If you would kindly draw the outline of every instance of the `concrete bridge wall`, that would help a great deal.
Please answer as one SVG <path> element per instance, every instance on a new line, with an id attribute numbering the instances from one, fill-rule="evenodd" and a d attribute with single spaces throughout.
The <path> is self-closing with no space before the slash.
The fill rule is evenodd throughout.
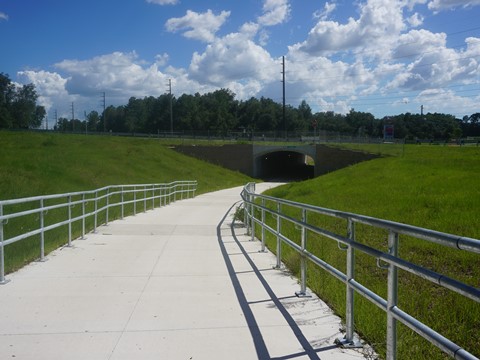
<path id="1" fill-rule="evenodd" d="M 294 171 L 299 172 L 299 163 L 304 161 L 305 155 L 309 156 L 314 160 L 315 164 L 313 175 L 305 178 L 319 176 L 357 163 L 373 159 L 379 157 L 378 155 L 366 153 L 358 151 L 344 150 L 324 145 L 280 146 L 266 146 L 242 144 L 240 145 L 204 146 L 189 146 L 183 145 L 175 147 L 175 150 L 186 155 L 207 161 L 235 171 L 238 171 L 255 178 L 265 178 L 266 172 L 276 170 Z M 273 162 L 269 163 L 261 160 L 270 156 Z M 297 178 L 298 174 L 290 174 L 292 178 Z"/>

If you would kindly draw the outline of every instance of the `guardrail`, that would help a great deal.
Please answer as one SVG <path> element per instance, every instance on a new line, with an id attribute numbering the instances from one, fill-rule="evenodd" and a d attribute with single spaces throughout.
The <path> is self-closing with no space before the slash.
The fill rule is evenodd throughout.
<path id="1" fill-rule="evenodd" d="M 102 217 L 104 224 L 108 224 L 111 216 L 109 213 L 111 208 L 119 208 L 118 216 L 123 219 L 126 207 L 129 206 L 130 213 L 136 214 L 138 206 L 145 212 L 148 208 L 152 208 L 164 206 L 179 199 L 194 197 L 197 186 L 197 181 L 176 181 L 171 183 L 161 184 L 113 185 L 89 191 L 50 195 L 0 201 L 0 285 L 8 282 L 5 278 L 5 247 L 16 242 L 39 235 L 39 259 L 43 262 L 45 255 L 45 236 L 48 231 L 64 226 L 68 227 L 68 246 L 71 246 L 72 236 L 72 225 L 81 221 L 81 239 L 85 238 L 87 220 L 91 223 L 90 227 L 95 233 L 99 224 L 99 218 Z M 5 230 L 9 230 L 10 236 L 5 238 Z M 53 216 L 46 216 L 50 212 Z M 12 229 L 7 229 L 10 224 Z M 72 211 L 77 207 L 76 212 Z"/>
<path id="2" fill-rule="evenodd" d="M 301 255 L 300 274 L 300 291 L 296 294 L 301 296 L 306 294 L 306 279 L 307 273 L 306 260 L 310 260 L 346 285 L 346 336 L 335 341 L 346 347 L 361 347 L 358 339 L 354 338 L 354 292 L 358 293 L 387 313 L 387 359 L 392 360 L 397 358 L 397 320 L 402 323 L 455 359 L 479 359 L 460 346 L 454 343 L 404 311 L 398 307 L 398 270 L 401 269 L 480 303 L 480 289 L 468 285 L 431 270 L 405 260 L 398 256 L 399 235 L 403 235 L 453 248 L 480 254 L 480 240 L 448 234 L 408 225 L 355 214 L 318 207 L 271 197 L 255 193 L 255 183 L 248 183 L 241 194 L 244 206 L 244 221 L 254 241 L 256 224 L 261 228 L 262 251 L 265 251 L 265 230 L 276 237 L 277 268 L 281 266 L 282 248 L 281 243 L 286 244 Z M 388 270 L 387 291 L 387 300 L 382 297 L 356 280 L 355 275 L 355 253 L 356 249 L 376 259 L 378 266 Z M 336 241 L 341 250 L 346 250 L 346 274 L 307 250 L 307 233 L 314 233 L 328 239 Z M 359 223 L 388 231 L 388 253 L 356 241 L 355 226 Z M 347 236 L 337 234 L 317 226 L 309 221 L 309 214 L 319 214 L 347 220 Z M 282 232 L 282 224 L 291 223 L 301 231 L 301 238 L 298 244 Z M 287 208 L 300 210 L 300 218 L 285 214 Z M 269 226 L 266 221 L 266 213 L 271 214 L 276 221 L 275 227 Z"/>

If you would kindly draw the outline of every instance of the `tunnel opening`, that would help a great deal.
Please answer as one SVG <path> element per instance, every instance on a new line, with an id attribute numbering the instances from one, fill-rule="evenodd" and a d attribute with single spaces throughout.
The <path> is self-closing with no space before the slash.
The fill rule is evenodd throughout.
<path id="1" fill-rule="evenodd" d="M 267 153 L 256 158 L 256 177 L 266 181 L 280 181 L 285 182 L 306 180 L 314 177 L 314 163 L 312 158 L 304 154 L 291 151 L 276 151 L 278 152 Z"/>

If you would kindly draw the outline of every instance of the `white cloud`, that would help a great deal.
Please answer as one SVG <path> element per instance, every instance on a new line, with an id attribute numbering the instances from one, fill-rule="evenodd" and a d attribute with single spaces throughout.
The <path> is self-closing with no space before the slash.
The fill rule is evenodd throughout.
<path id="1" fill-rule="evenodd" d="M 180 0 L 145 0 L 149 3 L 151 3 L 161 5 L 174 5 L 180 2 L 178 1 Z"/>
<path id="2" fill-rule="evenodd" d="M 433 0 L 428 3 L 428 8 L 432 10 L 437 11 L 452 9 L 460 7 L 466 8 L 469 7 L 479 6 L 480 4 L 480 0 L 471 0 L 467 1 L 463 0 Z"/>
<path id="3" fill-rule="evenodd" d="M 409 32 L 398 37 L 396 46 L 392 50 L 392 55 L 393 59 L 410 58 L 408 57 L 417 56 L 421 53 L 436 52 L 438 49 L 445 48 L 447 39 L 445 33 L 433 33 L 429 31 L 421 29 L 422 30 L 412 30 Z"/>
<path id="4" fill-rule="evenodd" d="M 38 95 L 39 95 L 38 103 L 46 108 L 47 112 L 56 103 L 70 103 L 73 99 L 69 95 L 65 88 L 68 79 L 64 78 L 59 74 L 55 72 L 39 71 L 22 71 L 17 74 L 26 83 L 30 83 L 34 84 Z"/>
<path id="5" fill-rule="evenodd" d="M 264 0 L 263 10 L 264 14 L 258 18 L 258 23 L 263 26 L 271 26 L 283 23 L 283 22 L 287 21 L 290 14 L 290 6 L 288 0 Z"/>
<path id="6" fill-rule="evenodd" d="M 314 13 L 313 17 L 317 19 L 319 19 L 323 21 L 327 20 L 327 19 L 332 12 L 336 9 L 336 5 L 337 4 L 333 3 L 326 2 L 324 6 L 324 7 L 323 11 L 319 11 Z"/>
<path id="7" fill-rule="evenodd" d="M 59 63 L 55 64 L 55 67 L 67 73 L 69 77 L 65 88 L 72 94 L 77 94 L 87 96 L 93 96 L 103 91 L 108 91 L 111 95 L 118 96 L 122 96 L 128 92 L 130 96 L 157 95 L 165 91 L 159 84 L 165 83 L 166 76 L 158 71 L 157 63 L 145 68 L 143 68 L 135 52 L 127 53 L 115 52 L 114 53 L 100 56 L 87 60 L 65 60 Z"/>
<path id="8" fill-rule="evenodd" d="M 210 9 L 205 13 L 197 13 L 188 9 L 185 16 L 180 18 L 172 18 L 167 21 L 165 25 L 166 29 L 170 32 L 177 32 L 182 30 L 189 29 L 183 33 L 185 37 L 211 43 L 215 38 L 216 33 L 224 23 L 230 15 L 230 11 L 222 11 L 219 15 L 215 15 Z"/>
<path id="9" fill-rule="evenodd" d="M 166 53 L 162 54 L 157 54 L 155 57 L 155 63 L 156 65 L 161 67 L 166 65 L 168 63 L 169 59 L 169 55 Z"/>
<path id="10" fill-rule="evenodd" d="M 384 54 L 385 50 L 406 27 L 403 17 L 403 9 L 404 3 L 394 0 L 370 0 L 360 5 L 360 15 L 358 19 L 350 18 L 347 23 L 341 24 L 337 22 L 331 21 L 320 20 L 310 32 L 306 41 L 293 46 L 312 55 L 330 54 L 336 52 L 351 50 L 358 48 L 368 48 L 372 51 L 371 54 Z"/>
<path id="11" fill-rule="evenodd" d="M 2 12 L 0 12 L 0 21 L 3 20 L 8 20 L 9 18 L 10 17 L 6 14 Z"/>
<path id="12" fill-rule="evenodd" d="M 478 112 L 478 101 L 480 100 L 480 96 L 470 98 L 457 95 L 452 89 L 429 89 L 419 93 L 415 100 L 420 104 L 425 104 L 424 109 L 425 112 L 452 113 L 452 108 L 458 116 L 475 113 Z"/>
<path id="13" fill-rule="evenodd" d="M 423 24 L 424 18 L 421 14 L 417 13 L 416 13 L 407 19 L 407 20 L 409 24 L 413 27 L 418 27 Z"/>
<path id="14" fill-rule="evenodd" d="M 279 70 L 274 66 L 274 61 L 266 50 L 256 44 L 246 36 L 240 33 L 232 33 L 222 38 L 216 39 L 213 43 L 209 44 L 203 54 L 194 53 L 189 70 L 191 77 L 201 83 L 206 83 L 216 85 L 222 87 L 228 82 L 237 81 L 248 78 L 264 81 L 271 78 L 272 71 Z"/>
<path id="15" fill-rule="evenodd" d="M 260 28 L 261 27 L 257 24 L 252 22 L 248 22 L 248 23 L 243 24 L 240 29 L 239 32 L 245 35 L 249 38 L 251 38 L 255 37 L 258 32 Z"/>

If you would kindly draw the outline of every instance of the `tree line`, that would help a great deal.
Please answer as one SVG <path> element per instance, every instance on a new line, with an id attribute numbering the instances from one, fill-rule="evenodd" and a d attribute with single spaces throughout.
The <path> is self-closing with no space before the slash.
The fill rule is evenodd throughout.
<path id="1" fill-rule="evenodd" d="M 226 136 L 233 132 L 247 135 L 276 133 L 278 137 L 316 131 L 323 131 L 358 137 L 383 137 L 386 124 L 394 127 L 394 138 L 447 139 L 471 136 L 476 137 L 480 136 L 480 112 L 458 119 L 453 115 L 437 113 L 417 114 L 408 113 L 376 119 L 371 113 L 351 110 L 346 114 L 335 113 L 330 111 L 313 113 L 306 101 L 302 101 L 298 107 L 287 105 L 284 110 L 283 105 L 264 97 L 238 101 L 235 94 L 227 89 L 221 89 L 205 94 L 184 94 L 177 98 L 165 93 L 157 97 L 150 96 L 142 98 L 131 97 L 126 105 L 107 107 L 103 113 L 92 111 L 86 115 L 85 120 L 59 118 L 55 126 L 55 130 L 67 132 L 74 131 L 157 134 L 170 132 L 218 136 Z M 0 97 L 0 128 L 38 128 L 45 115 L 45 108 L 36 105 L 37 96 L 34 85 L 30 84 L 20 88 L 13 86 L 6 75 L 0 74 Z"/>

